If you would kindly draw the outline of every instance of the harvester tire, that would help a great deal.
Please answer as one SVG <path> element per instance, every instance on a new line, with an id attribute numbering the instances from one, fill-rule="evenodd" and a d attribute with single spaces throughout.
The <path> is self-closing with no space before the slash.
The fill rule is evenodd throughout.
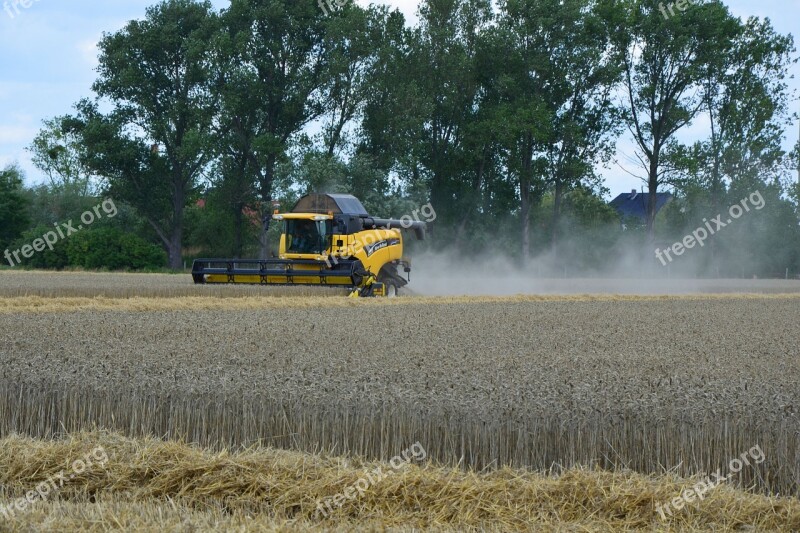
<path id="1" fill-rule="evenodd" d="M 392 280 L 388 280 L 383 282 L 384 284 L 386 297 L 393 298 L 399 296 L 399 290 L 396 284 Z"/>

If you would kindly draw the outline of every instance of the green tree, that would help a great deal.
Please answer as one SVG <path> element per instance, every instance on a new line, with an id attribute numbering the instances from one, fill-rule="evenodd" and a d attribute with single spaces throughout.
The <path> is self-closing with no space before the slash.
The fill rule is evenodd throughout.
<path id="1" fill-rule="evenodd" d="M 47 184 L 39 184 L 23 191 L 30 207 L 31 226 L 47 225 L 51 226 L 56 223 L 60 223 L 97 205 L 98 201 L 96 197 L 83 195 L 81 187 L 74 187 L 70 185 L 54 186 Z"/>
<path id="2" fill-rule="evenodd" d="M 619 132 L 612 96 L 621 75 L 618 51 L 611 48 L 610 35 L 606 30 L 608 19 L 616 16 L 615 6 L 592 0 L 575 0 L 562 3 L 561 8 L 566 26 L 573 31 L 568 38 L 571 45 L 556 49 L 551 59 L 554 65 L 555 78 L 562 78 L 564 82 L 555 84 L 551 102 L 553 119 L 550 144 L 546 147 L 547 179 L 553 188 L 552 245 L 554 259 L 558 256 L 563 195 L 575 189 L 574 198 L 583 198 L 579 185 L 585 180 L 599 187 L 600 180 L 593 171 L 598 163 L 607 162 L 614 153 L 616 136 Z"/>
<path id="3" fill-rule="evenodd" d="M 259 252 L 258 239 L 261 224 L 259 213 L 246 206 L 239 210 L 232 210 L 231 206 L 235 204 L 234 193 L 227 188 L 231 183 L 220 179 L 213 179 L 214 185 L 205 191 L 201 200 L 195 205 L 187 208 L 186 219 L 187 233 L 185 241 L 185 247 L 190 257 L 228 257 L 237 258 L 257 256 Z"/>
<path id="4" fill-rule="evenodd" d="M 565 3 L 558 0 L 508 0 L 501 4 L 501 12 L 497 27 L 493 30 L 491 56 L 506 58 L 492 82 L 492 90 L 496 92 L 497 122 L 506 157 L 505 165 L 510 181 L 515 183 L 519 196 L 519 216 L 521 228 L 521 250 L 523 261 L 531 256 L 531 213 L 546 193 L 551 163 L 556 156 L 553 152 L 555 143 L 566 141 L 567 129 L 573 127 L 566 123 L 569 117 L 565 115 L 564 131 L 558 131 L 557 117 L 571 88 L 568 84 L 575 79 L 561 69 L 570 63 L 566 56 L 576 43 L 570 42 L 576 38 L 574 25 L 580 18 L 580 11 L 574 2 Z M 574 149 L 564 145 L 566 151 Z"/>
<path id="5" fill-rule="evenodd" d="M 324 92 L 321 141 L 325 152 L 331 157 L 339 150 L 347 148 L 354 139 L 348 135 L 348 128 L 362 113 L 369 94 L 373 90 L 371 75 L 376 67 L 390 15 L 386 7 L 371 6 L 367 9 L 363 9 L 354 4 L 349 4 L 335 16 L 327 18 L 325 26 L 327 58 L 326 84 Z"/>
<path id="6" fill-rule="evenodd" d="M 377 53 L 370 82 L 372 89 L 366 102 L 362 127 L 363 136 L 357 150 L 385 172 L 395 171 L 404 183 L 404 190 L 418 202 L 425 203 L 430 199 L 438 215 L 437 224 L 450 225 L 463 219 L 470 186 L 477 166 L 473 148 L 481 143 L 468 137 L 478 130 L 470 126 L 476 123 L 480 73 L 477 63 L 479 34 L 491 18 L 490 3 L 483 0 L 428 0 L 420 6 L 420 26 L 404 30 L 402 17 L 396 13 L 390 14 L 383 27 L 383 39 Z"/>
<path id="7" fill-rule="evenodd" d="M 778 35 L 767 20 L 763 21 L 752 18 L 742 25 L 732 54 L 727 57 L 722 70 L 707 72 L 704 98 L 711 126 L 711 138 L 700 146 L 702 160 L 708 161 L 703 178 L 710 188 L 712 209 L 715 213 L 720 206 L 719 201 L 726 185 L 739 181 L 752 184 L 754 189 L 772 177 L 787 174 L 785 166 L 788 161 L 782 146 L 786 126 L 790 124 L 788 108 L 789 93 L 786 81 L 790 64 L 796 62 L 792 36 Z"/>
<path id="8" fill-rule="evenodd" d="M 558 234 L 570 236 L 563 241 L 557 253 L 543 256 L 548 260 L 554 275 L 594 271 L 602 271 L 604 267 L 612 267 L 617 251 L 615 247 L 622 233 L 619 214 L 603 200 L 602 196 L 588 187 L 580 184 L 563 193 L 560 218 L 556 219 L 543 214 L 549 225 L 559 224 Z M 555 189 L 546 195 L 541 208 L 552 211 L 555 200 Z"/>
<path id="9" fill-rule="evenodd" d="M 209 46 L 216 29 L 216 18 L 209 3 L 189 0 L 166 0 L 148 9 L 145 20 L 129 22 L 120 32 L 105 35 L 100 43 L 99 76 L 93 87 L 98 96 L 110 100 L 113 110 L 106 115 L 101 114 L 97 105 L 86 101 L 79 104 L 79 118 L 69 121 L 69 126 L 81 134 L 86 149 L 85 162 L 94 172 L 108 180 L 110 194 L 134 206 L 147 220 L 157 234 L 169 256 L 169 266 L 174 269 L 182 268 L 182 245 L 185 207 L 196 198 L 198 179 L 213 155 L 210 144 L 210 130 L 215 111 L 215 103 L 209 92 Z"/>
<path id="10" fill-rule="evenodd" d="M 490 2 L 484 0 L 428 0 L 420 6 L 420 26 L 414 31 L 410 53 L 410 81 L 418 92 L 415 99 L 417 123 L 414 134 L 414 164 L 419 163 L 428 178 L 431 202 L 442 222 L 452 224 L 461 220 L 461 209 L 465 194 L 464 186 L 468 184 L 476 168 L 475 161 L 469 158 L 468 149 L 479 148 L 482 142 L 468 143 L 468 131 L 478 118 L 476 112 L 480 88 L 480 72 L 477 64 L 481 33 L 489 24 L 492 18 Z"/>
<path id="11" fill-rule="evenodd" d="M 215 42 L 215 81 L 212 92 L 222 105 L 218 121 L 218 149 L 224 161 L 224 176 L 232 193 L 233 209 L 240 212 L 255 195 L 264 224 L 260 237 L 261 257 L 266 258 L 268 249 L 267 232 L 272 211 L 272 204 L 277 166 L 285 161 L 290 139 L 323 114 L 326 87 L 329 79 L 325 15 L 315 3 L 280 0 L 234 0 L 221 16 L 222 29 Z M 237 232 L 241 233 L 243 227 L 237 223 Z"/>
<path id="12" fill-rule="evenodd" d="M 0 171 L 0 248 L 5 250 L 7 246 L 22 234 L 28 227 L 30 220 L 28 213 L 28 202 L 22 193 L 23 187 L 23 175 L 18 166 L 8 166 Z"/>
<path id="13" fill-rule="evenodd" d="M 413 148 L 414 133 L 418 130 L 420 90 L 412 80 L 410 56 L 415 35 L 410 28 L 406 28 L 403 15 L 398 10 L 389 14 L 382 26 L 382 34 L 375 44 L 375 59 L 368 73 L 367 84 L 370 88 L 363 107 L 357 151 L 370 157 L 379 168 L 387 172 L 393 169 L 416 169 Z"/>
<path id="14" fill-rule="evenodd" d="M 710 189 L 713 207 L 717 208 L 726 183 L 744 176 L 766 176 L 774 173 L 786 156 L 781 146 L 786 126 L 792 123 L 788 119 L 788 89 L 786 83 L 789 65 L 797 61 L 791 58 L 794 51 L 792 36 L 777 35 L 769 21 L 752 18 L 739 26 L 732 51 L 719 62 L 710 64 L 702 76 L 704 109 L 708 115 L 711 133 L 708 141 L 700 145 L 700 161 L 708 161 L 708 168 L 702 169 L 704 181 Z"/>
<path id="15" fill-rule="evenodd" d="M 738 26 L 725 7 L 717 0 L 692 6 L 676 16 L 664 17 L 658 0 L 643 0 L 639 2 L 624 2 L 623 16 L 617 19 L 615 34 L 616 46 L 623 51 L 624 81 L 624 116 L 626 125 L 634 140 L 637 148 L 636 156 L 646 175 L 644 179 L 650 192 L 647 210 L 647 233 L 649 242 L 653 240 L 656 209 L 656 194 L 661 186 L 669 181 L 669 169 L 664 167 L 667 152 L 677 133 L 692 123 L 703 108 L 702 87 L 702 76 L 733 51 Z"/>
<path id="16" fill-rule="evenodd" d="M 291 180 L 303 194 L 313 192 L 343 193 L 356 195 L 369 213 L 381 216 L 394 215 L 398 217 L 410 213 L 419 204 L 405 197 L 404 193 L 398 185 L 392 186 L 387 175 L 366 154 L 357 154 L 345 161 L 335 155 L 332 157 L 326 152 L 311 149 L 303 153 L 291 170 Z"/>
<path id="17" fill-rule="evenodd" d="M 69 117 L 57 117 L 44 121 L 44 126 L 37 135 L 28 150 L 31 154 L 32 163 L 49 178 L 49 189 L 54 192 L 61 191 L 82 197 L 89 197 L 97 192 L 97 180 L 90 169 L 85 164 L 85 160 L 82 156 L 84 148 L 79 135 L 63 126 Z"/>

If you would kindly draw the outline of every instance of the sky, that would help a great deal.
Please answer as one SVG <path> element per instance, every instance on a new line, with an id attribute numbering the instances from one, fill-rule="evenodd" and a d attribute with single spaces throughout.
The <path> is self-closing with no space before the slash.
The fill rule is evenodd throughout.
<path id="1" fill-rule="evenodd" d="M 156 0 L 99 1 L 95 0 L 0 0 L 0 168 L 17 162 L 26 173 L 26 184 L 42 183 L 44 176 L 30 163 L 30 154 L 25 150 L 39 130 L 43 120 L 72 112 L 74 103 L 92 95 L 90 88 L 96 77 L 97 55 L 96 44 L 103 34 L 118 31 L 131 19 L 143 18 L 147 6 L 152 5 Z M 727 4 L 735 16 L 746 18 L 750 16 L 769 17 L 778 32 L 800 36 L 800 0 L 728 0 Z M 601 170 L 612 196 L 635 189 L 640 190 L 645 184 L 629 172 L 642 174 L 626 163 L 633 154 L 631 141 L 623 134 L 618 143 L 617 163 Z M 402 11 L 411 25 L 416 22 L 417 0 L 390 0 L 382 2 Z M 700 119 L 682 135 L 682 140 L 688 141 L 705 137 L 706 124 Z M 788 131 L 785 145 L 788 150 L 797 142 L 800 125 L 796 124 Z M 800 91 L 800 66 L 796 64 L 792 71 L 795 79 L 790 81 L 791 86 Z M 229 4 L 228 0 L 211 0 L 218 10 Z M 793 111 L 800 111 L 800 100 L 792 103 Z M 367 1 L 357 0 L 360 5 L 367 5 Z"/>

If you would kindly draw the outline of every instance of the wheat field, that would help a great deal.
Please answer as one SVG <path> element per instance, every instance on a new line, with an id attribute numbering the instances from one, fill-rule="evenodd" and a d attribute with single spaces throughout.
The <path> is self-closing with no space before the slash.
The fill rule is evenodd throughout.
<path id="1" fill-rule="evenodd" d="M 697 532 L 712 524 L 719 530 L 740 530 L 743 523 L 762 531 L 800 528 L 800 500 L 752 495 L 724 485 L 666 523 L 652 509 L 692 486 L 693 479 L 574 468 L 554 477 L 506 468 L 485 472 L 466 471 L 429 464 L 411 464 L 382 479 L 326 516 L 319 514 L 319 502 L 345 490 L 376 468 L 392 469 L 390 465 L 354 457 L 344 458 L 258 447 L 232 453 L 206 450 L 180 443 L 147 438 L 130 439 L 114 433 L 75 433 L 67 439 L 48 443 L 12 435 L 0 441 L 0 471 L 4 488 L 0 492 L 0 506 L 7 505 L 44 480 L 70 469 L 69 460 L 101 446 L 108 461 L 69 479 L 50 500 L 37 502 L 2 527 L 9 531 L 58 531 L 71 530 L 104 531 L 110 529 L 161 531 L 326 531 L 378 530 L 415 531 L 511 531 L 515 530 L 566 531 L 653 530 L 675 528 Z"/>
<path id="2" fill-rule="evenodd" d="M 89 274 L 54 276 L 50 289 L 40 275 L 0 273 L 0 436 L 20 449 L 53 450 L 94 439 L 123 447 L 121 464 L 127 464 L 130 449 L 169 449 L 198 461 L 278 454 L 294 464 L 299 489 L 308 497 L 332 493 L 355 474 L 343 468 L 354 461 L 386 461 L 415 441 L 428 450 L 425 464 L 375 489 L 371 497 L 323 521 L 316 520 L 298 492 L 291 513 L 266 504 L 273 498 L 222 482 L 222 493 L 198 486 L 190 475 L 177 493 L 157 493 L 141 479 L 122 476 L 88 491 L 84 483 L 13 521 L 19 531 L 47 523 L 131 529 L 285 529 L 328 528 L 523 529 L 530 522 L 552 530 L 661 529 L 797 529 L 800 430 L 796 410 L 800 404 L 800 294 L 791 283 L 764 288 L 743 282 L 740 293 L 665 295 L 574 294 L 507 297 L 418 297 L 389 300 L 357 300 L 281 292 L 230 292 L 188 293 L 183 278 L 157 276 L 151 292 L 137 290 L 146 277 L 111 278 Z M 665 522 L 658 519 L 657 502 L 670 499 L 704 473 L 722 471 L 755 444 L 764 450 L 764 462 L 744 467 L 698 505 L 688 507 Z M 13 498 L 33 479 L 6 476 L 4 498 Z M 322 460 L 338 462 L 335 475 L 306 469 Z M 87 280 L 82 291 L 62 291 L 72 275 Z M 458 491 L 445 496 L 441 479 L 457 479 Z M 277 463 L 270 459 L 259 466 L 268 478 Z M 477 498 L 479 512 L 459 506 Z M 179 525 L 185 509 L 192 528 Z"/>

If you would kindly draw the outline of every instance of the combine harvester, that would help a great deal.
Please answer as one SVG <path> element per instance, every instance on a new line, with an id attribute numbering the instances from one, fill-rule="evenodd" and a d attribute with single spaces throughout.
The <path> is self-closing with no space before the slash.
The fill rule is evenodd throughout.
<path id="1" fill-rule="evenodd" d="M 290 213 L 276 214 L 272 217 L 284 224 L 280 241 L 279 258 L 263 260 L 223 259 L 198 259 L 193 262 L 192 274 L 195 284 L 307 285 L 349 288 L 351 297 L 396 296 L 399 289 L 406 286 L 410 280 L 410 261 L 403 256 L 403 229 L 413 230 L 419 240 L 425 239 L 426 223 L 376 218 L 369 215 L 359 200 L 352 195 L 332 194 L 309 194 L 300 199 Z M 401 266 L 409 279 L 404 279 L 397 270 Z"/>

